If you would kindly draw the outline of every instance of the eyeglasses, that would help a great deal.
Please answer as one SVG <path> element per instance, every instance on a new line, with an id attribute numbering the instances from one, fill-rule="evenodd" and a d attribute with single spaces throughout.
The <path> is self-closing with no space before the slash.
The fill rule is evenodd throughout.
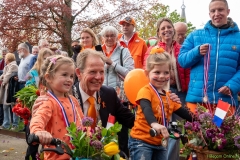
<path id="1" fill-rule="evenodd" d="M 112 35 L 106 35 L 103 37 L 107 39 L 110 38 L 115 38 L 117 36 L 114 34 L 110 34 Z"/>
<path id="2" fill-rule="evenodd" d="M 17 51 L 19 52 L 20 51 L 24 49 L 25 48 L 19 48 Z"/>

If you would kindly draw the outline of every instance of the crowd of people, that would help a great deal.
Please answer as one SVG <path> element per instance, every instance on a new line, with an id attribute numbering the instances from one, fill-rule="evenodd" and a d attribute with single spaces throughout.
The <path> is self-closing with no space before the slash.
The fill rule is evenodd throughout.
<path id="1" fill-rule="evenodd" d="M 214 110 L 219 99 L 229 103 L 233 114 L 238 111 L 238 94 L 240 90 L 240 45 L 239 41 L 240 35 L 238 26 L 232 19 L 228 17 L 230 10 L 226 0 L 211 0 L 209 7 L 210 20 L 206 24 L 204 28 L 194 31 L 187 36 L 188 29 L 186 24 L 182 22 L 173 23 L 169 18 L 161 18 L 156 23 L 156 36 L 152 37 L 145 41 L 138 34 L 136 30 L 136 22 L 130 15 L 120 21 L 121 33 L 113 26 L 104 26 L 99 34 L 95 34 L 92 29 L 86 28 L 81 31 L 79 40 L 72 40 L 72 45 L 73 56 L 69 58 L 68 53 L 51 48 L 49 42 L 45 39 L 41 39 L 37 46 L 30 47 L 28 43 L 19 43 L 16 53 L 9 53 L 7 49 L 2 49 L 2 59 L 0 63 L 0 129 L 6 129 L 17 130 L 20 119 L 11 109 L 17 100 L 12 96 L 27 85 L 36 85 L 41 91 L 42 95 L 38 97 L 33 106 L 30 124 L 24 127 L 27 137 L 31 132 L 38 136 L 41 144 L 47 148 L 53 137 L 58 138 L 69 144 L 70 140 L 66 135 L 66 128 L 71 122 L 75 122 L 77 126 L 81 127 L 81 119 L 86 116 L 92 117 L 95 123 L 90 127 L 95 128 L 97 122 L 101 119 L 103 127 L 106 127 L 109 114 L 113 115 L 122 126 L 122 130 L 118 134 L 120 153 L 122 157 L 129 157 L 133 160 L 145 159 L 178 160 L 179 143 L 170 138 L 167 128 L 169 122 L 183 119 L 187 121 L 192 121 L 197 103 L 204 105 L 210 105 Z M 150 83 L 141 88 L 136 98 L 136 107 L 129 102 L 124 92 L 124 79 L 128 73 L 136 68 L 144 69 Z M 30 156 L 34 160 L 38 151 L 38 145 L 29 144 L 25 159 L 29 160 Z M 59 155 L 52 152 L 44 152 L 44 159 L 70 159 L 69 154 Z M 152 127 L 157 133 L 157 137 L 151 137 L 149 131 Z M 169 145 L 164 146 L 167 140 Z"/>

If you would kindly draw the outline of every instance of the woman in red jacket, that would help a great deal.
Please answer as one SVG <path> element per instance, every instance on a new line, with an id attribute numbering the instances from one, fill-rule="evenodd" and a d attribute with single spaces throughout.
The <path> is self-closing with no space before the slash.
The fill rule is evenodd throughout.
<path id="1" fill-rule="evenodd" d="M 162 47 L 166 51 L 171 54 L 172 65 L 171 70 L 171 74 L 170 81 L 166 89 L 170 89 L 170 90 L 178 95 L 181 100 L 183 106 L 184 104 L 185 106 L 185 99 L 188 88 L 190 69 L 184 69 L 179 65 L 178 60 L 178 55 L 180 51 L 181 45 L 179 44 L 174 40 L 175 32 L 173 24 L 171 20 L 167 18 L 163 18 L 157 21 L 157 33 L 158 41 L 157 46 Z M 147 51 L 145 55 L 144 62 L 144 69 L 145 67 L 145 62 L 147 58 L 152 47 L 150 47 Z"/>
<path id="2" fill-rule="evenodd" d="M 170 80 L 168 84 L 165 89 L 166 90 L 171 90 L 171 92 L 176 93 L 179 97 L 182 103 L 182 107 L 185 106 L 185 100 L 188 88 L 188 85 L 190 77 L 190 69 L 184 69 L 179 65 L 178 60 L 178 55 L 180 51 L 181 46 L 174 40 L 175 32 L 173 24 L 171 20 L 167 18 L 163 18 L 158 20 L 157 25 L 157 33 L 158 41 L 157 46 L 161 47 L 171 55 L 171 61 L 172 61 L 171 65 Z M 179 159 L 178 155 L 179 151 L 179 141 L 176 141 L 170 138 L 168 146 L 168 160 L 175 159 Z M 144 62 L 144 69 L 146 64 L 146 60 L 152 47 L 149 47 L 145 55 Z M 172 121 L 175 121 L 181 119 L 176 114 L 172 114 Z"/>

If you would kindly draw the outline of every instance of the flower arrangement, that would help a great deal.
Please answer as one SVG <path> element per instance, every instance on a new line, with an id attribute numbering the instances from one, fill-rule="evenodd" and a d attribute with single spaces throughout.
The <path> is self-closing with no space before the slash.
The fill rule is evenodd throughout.
<path id="1" fill-rule="evenodd" d="M 77 126 L 73 123 L 71 123 L 69 127 L 67 127 L 68 134 L 67 135 L 72 138 L 71 139 L 71 143 L 74 149 L 72 151 L 72 158 L 77 160 L 78 159 L 86 159 L 84 158 L 93 159 L 103 159 L 110 160 L 114 155 L 114 159 L 120 159 L 119 153 L 118 140 L 117 134 L 121 129 L 122 125 L 117 122 L 112 126 L 108 129 L 102 127 L 101 121 L 100 120 L 95 130 L 91 129 L 90 125 L 91 126 L 93 122 L 93 119 L 89 117 L 85 117 L 82 121 L 83 128 L 77 128 Z"/>
<path id="2" fill-rule="evenodd" d="M 31 109 L 34 103 L 34 102 L 40 94 L 39 90 L 34 85 L 30 85 L 25 87 L 16 93 L 15 97 L 17 98 L 17 102 L 15 106 L 13 107 L 12 111 L 17 115 L 24 119 L 24 124 L 27 125 L 29 121 L 29 119 L 31 115 Z"/>
<path id="3" fill-rule="evenodd" d="M 203 106 L 199 105 L 198 104 L 195 117 L 193 122 L 186 122 L 185 126 L 186 132 L 188 135 L 189 142 L 185 145 L 186 151 L 186 152 L 190 152 L 192 150 L 207 150 L 225 153 L 228 153 L 232 155 L 236 155 L 239 156 L 240 152 L 240 118 L 239 116 L 235 114 L 228 116 L 225 117 L 220 127 L 219 127 L 213 122 L 214 116 L 214 115 L 210 113 L 210 111 Z"/>

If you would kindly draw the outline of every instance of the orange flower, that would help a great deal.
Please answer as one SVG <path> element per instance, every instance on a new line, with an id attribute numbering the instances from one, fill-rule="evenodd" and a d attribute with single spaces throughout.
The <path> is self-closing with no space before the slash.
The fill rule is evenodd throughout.
<path id="1" fill-rule="evenodd" d="M 36 95 L 39 96 L 40 96 L 40 93 L 39 88 L 36 92 Z"/>
<path id="2" fill-rule="evenodd" d="M 158 54 L 165 52 L 165 50 L 163 48 L 159 47 L 153 47 L 150 52 L 150 54 L 155 54 L 160 53 Z"/>

